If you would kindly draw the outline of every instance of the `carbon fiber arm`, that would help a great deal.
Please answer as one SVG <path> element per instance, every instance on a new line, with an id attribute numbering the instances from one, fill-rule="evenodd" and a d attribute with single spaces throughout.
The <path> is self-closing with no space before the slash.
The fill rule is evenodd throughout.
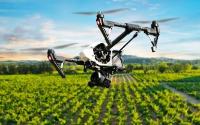
<path id="1" fill-rule="evenodd" d="M 57 56 L 55 55 L 55 51 L 52 49 L 48 49 L 47 54 L 47 56 L 49 60 L 53 65 L 56 69 L 61 77 L 64 78 L 65 78 L 65 74 L 63 70 L 63 66 L 65 61 L 69 62 L 73 62 L 79 65 L 84 65 L 84 62 L 79 60 L 80 59 L 67 59 L 63 57 Z"/>
<path id="2" fill-rule="evenodd" d="M 156 21 L 152 21 L 151 27 L 142 27 L 138 25 L 129 23 L 119 23 L 117 22 L 104 20 L 104 16 L 102 14 L 98 14 L 97 17 L 96 21 L 98 26 L 104 37 L 106 42 L 108 43 L 107 47 L 108 51 L 110 49 L 118 43 L 125 37 L 131 33 L 133 31 L 142 31 L 147 35 L 148 35 L 151 41 L 152 45 L 152 52 L 155 52 L 155 47 L 156 49 L 157 45 L 158 38 L 160 34 L 158 23 Z M 112 41 L 109 39 L 109 35 L 104 28 L 108 28 L 112 29 L 114 27 L 118 27 L 123 28 L 126 30 L 123 32 L 117 37 Z M 153 40 L 150 36 L 154 37 Z"/>

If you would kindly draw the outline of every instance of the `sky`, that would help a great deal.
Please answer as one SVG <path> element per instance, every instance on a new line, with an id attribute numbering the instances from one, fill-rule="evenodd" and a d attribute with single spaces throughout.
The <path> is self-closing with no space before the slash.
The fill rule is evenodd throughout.
<path id="1" fill-rule="evenodd" d="M 67 57 L 71 57 L 76 56 L 83 50 L 80 46 L 87 44 L 92 44 L 98 42 L 105 42 L 96 24 L 96 15 L 90 16 L 77 15 L 73 12 L 86 11 L 100 11 L 121 8 L 129 8 L 129 10 L 113 14 L 105 14 L 105 19 L 108 20 L 125 23 L 130 23 L 131 21 L 144 20 L 155 20 L 176 17 L 177 19 L 170 22 L 162 23 L 159 24 L 160 28 L 160 36 L 156 53 L 151 53 L 151 44 L 148 38 L 144 33 L 140 33 L 136 39 L 125 48 L 123 54 L 133 55 L 143 57 L 163 57 L 179 59 L 200 59 L 200 8 L 199 10 L 200 1 L 196 0 L 191 1 L 187 0 L 111 0 L 58 0 L 60 1 L 52 0 L 0 0 L 0 60 L 46 60 L 46 51 L 23 51 L 29 48 L 35 48 L 39 47 L 52 48 L 55 46 L 71 43 L 77 43 L 79 44 L 63 49 L 55 50 L 57 54 Z M 111 35 L 112 39 L 124 29 L 114 28 Z M 147 24 L 138 24 L 145 27 L 150 27 L 151 23 Z M 119 49 L 122 45 L 121 43 L 114 48 Z M 131 35 L 123 40 L 124 41 L 131 37 Z"/>

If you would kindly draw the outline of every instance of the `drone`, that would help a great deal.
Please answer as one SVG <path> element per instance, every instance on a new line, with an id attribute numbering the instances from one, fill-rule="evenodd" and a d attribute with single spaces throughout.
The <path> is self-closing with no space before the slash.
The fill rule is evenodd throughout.
<path id="1" fill-rule="evenodd" d="M 85 73 L 86 72 L 88 68 L 94 72 L 91 75 L 90 81 L 88 82 L 88 86 L 92 87 L 95 86 L 99 86 L 109 88 L 111 85 L 111 76 L 116 73 L 119 72 L 123 71 L 125 69 L 123 64 L 122 53 L 123 49 L 134 39 L 138 36 L 138 34 L 142 32 L 148 36 L 152 45 L 151 49 L 153 53 L 154 52 L 156 51 L 158 40 L 160 33 L 158 22 L 159 21 L 152 21 L 150 27 L 143 27 L 139 25 L 131 23 L 122 23 L 111 21 L 105 20 L 104 14 L 107 13 L 111 13 L 120 11 L 124 11 L 124 9 L 115 9 L 117 10 L 112 10 L 101 12 L 78 12 L 75 14 L 89 15 L 96 14 L 96 23 L 105 40 L 105 42 L 96 43 L 91 45 L 90 45 L 81 52 L 78 58 L 64 58 L 56 55 L 54 49 L 48 49 L 47 54 L 48 59 L 53 65 L 58 72 L 61 77 L 65 79 L 65 74 L 63 70 L 63 66 L 65 62 L 72 62 L 77 64 L 78 65 L 82 65 Z M 113 40 L 110 39 L 110 34 L 109 32 L 116 27 L 121 28 L 125 30 L 118 36 Z M 120 49 L 114 49 L 114 45 L 115 46 L 120 43 L 122 39 L 129 35 L 133 35 L 132 36 Z M 164 22 L 166 21 L 172 20 L 174 19 L 166 19 L 164 20 L 160 20 Z M 146 21 L 147 22 L 141 21 L 139 22 L 144 23 L 149 23 Z"/>

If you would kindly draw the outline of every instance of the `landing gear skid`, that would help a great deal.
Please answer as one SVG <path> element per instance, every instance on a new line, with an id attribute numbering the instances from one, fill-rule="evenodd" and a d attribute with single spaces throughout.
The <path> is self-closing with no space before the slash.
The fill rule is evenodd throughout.
<path id="1" fill-rule="evenodd" d="M 99 72 L 94 72 L 91 76 L 91 81 L 88 82 L 88 86 L 93 87 L 95 86 L 99 86 L 109 88 L 111 83 L 111 82 L 108 77 L 109 76 L 106 76 Z"/>

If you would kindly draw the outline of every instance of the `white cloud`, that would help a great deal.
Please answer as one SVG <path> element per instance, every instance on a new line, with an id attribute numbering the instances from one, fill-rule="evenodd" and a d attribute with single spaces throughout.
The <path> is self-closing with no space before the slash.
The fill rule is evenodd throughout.
<path id="1" fill-rule="evenodd" d="M 2 43 L 0 46 L 9 49 L 16 49 L 16 50 L 29 48 L 36 47 L 50 47 L 58 45 L 65 44 L 72 42 L 79 42 L 85 44 L 102 41 L 103 37 L 99 31 L 98 27 L 94 26 L 73 26 L 66 24 L 60 24 L 54 21 L 43 17 L 39 14 L 35 14 L 37 15 L 30 16 L 24 19 L 18 19 L 12 21 L 12 19 L 4 18 L 0 22 L 4 24 L 0 29 L 0 39 L 4 38 L 8 41 L 0 41 Z M 139 35 L 139 37 L 125 49 L 124 54 L 130 54 L 145 57 L 159 57 L 164 56 L 162 57 L 181 58 L 198 58 L 198 48 L 200 45 L 198 40 L 193 40 L 192 44 L 188 42 L 184 44 L 178 42 L 182 39 L 186 39 L 194 33 L 190 31 L 184 32 L 184 27 L 177 28 L 173 24 L 166 24 L 168 25 L 161 24 L 161 34 L 158 43 L 158 52 L 152 54 L 150 49 L 151 45 L 149 39 L 144 35 Z M 130 16 L 130 13 L 127 13 L 122 16 L 117 17 L 113 17 L 116 21 L 129 22 L 133 20 L 149 19 L 149 15 L 145 15 L 140 13 L 136 13 Z M 78 48 L 73 48 L 58 50 L 58 54 L 62 54 L 63 55 L 68 54 L 77 55 L 82 49 Z M 46 54 L 40 57 L 37 55 L 35 58 L 34 54 L 27 53 L 30 59 L 34 58 L 46 59 Z M 27 58 L 26 54 L 18 51 L 18 56 L 22 55 L 20 58 L 23 56 Z M 116 36 L 118 32 L 113 31 L 113 36 Z M 11 27 L 7 26 L 14 23 L 13 22 L 16 24 Z M 165 44 L 172 41 L 173 44 Z M 118 2 L 124 0 L 117 0 Z M 149 23 L 148 27 L 151 25 Z M 112 15 L 111 18 L 112 21 Z"/>
<path id="2" fill-rule="evenodd" d="M 156 10 L 160 8 L 160 4 L 156 3 L 151 3 L 150 1 L 146 0 L 110 0 L 113 2 L 118 2 L 122 4 L 122 3 L 126 5 L 138 5 L 136 4 L 141 5 L 143 5 L 147 7 L 148 7 L 149 10 Z"/>
<path id="3" fill-rule="evenodd" d="M 9 57 L 14 57 L 14 56 L 16 52 L 16 56 L 21 56 L 19 59 L 21 59 L 24 57 L 28 57 L 25 55 L 32 55 L 27 59 L 36 59 L 34 58 L 45 59 L 46 57 L 46 51 L 45 53 L 45 57 L 44 55 L 38 56 L 39 54 L 36 55 L 28 53 L 24 53 L 20 52 L 20 49 L 23 49 L 37 47 L 51 47 L 74 42 L 78 42 L 82 43 L 82 45 L 86 44 L 91 43 L 98 40 L 102 40 L 103 37 L 99 34 L 98 28 L 86 27 L 77 27 L 60 25 L 56 23 L 52 20 L 47 19 L 38 14 L 33 16 L 32 16 L 25 19 L 22 19 L 15 24 L 17 25 L 9 28 L 10 29 L 4 30 L 7 28 L 0 28 L 0 36 L 1 48 L 5 48 L 0 50 L 3 57 L 4 54 L 4 59 L 5 59 Z M 58 53 L 64 55 L 64 53 L 74 53 L 71 55 L 78 54 L 79 50 L 78 51 L 74 50 L 75 52 L 69 52 L 72 50 L 67 49 L 67 51 L 58 51 Z M 12 53 L 8 53 L 11 51 L 12 49 Z M 10 24 L 5 24 L 8 25 Z"/>
<path id="4" fill-rule="evenodd" d="M 82 42 L 87 41 L 91 41 L 99 39 L 99 32 L 97 28 L 88 27 L 84 27 L 80 28 L 78 27 L 62 26 L 62 28 L 61 29 L 58 23 L 57 25 L 54 21 L 47 19 L 44 18 L 39 15 L 35 15 L 33 16 L 22 20 L 13 28 L 6 30 L 2 28 L 0 30 L 0 36 L 1 42 L 4 42 L 3 46 L 7 48 L 23 48 L 28 46 L 31 47 L 46 46 L 46 47 L 58 44 L 64 44 L 64 42 L 70 41 L 74 42 L 78 41 Z"/>

